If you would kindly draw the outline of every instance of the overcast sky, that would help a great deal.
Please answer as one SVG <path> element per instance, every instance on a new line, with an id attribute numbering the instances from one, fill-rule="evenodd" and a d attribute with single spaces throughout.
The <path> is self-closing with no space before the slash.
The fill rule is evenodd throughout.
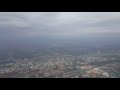
<path id="1" fill-rule="evenodd" d="M 120 12 L 0 12 L 0 39 L 10 38 L 14 37 L 15 38 L 24 38 L 43 37 L 52 37 L 67 38 L 78 37 L 97 36 L 116 36 L 120 36 Z"/>

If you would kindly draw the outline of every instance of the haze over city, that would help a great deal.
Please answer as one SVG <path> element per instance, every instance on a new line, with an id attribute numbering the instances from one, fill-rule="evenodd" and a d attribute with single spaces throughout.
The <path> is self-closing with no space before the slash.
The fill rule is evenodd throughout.
<path id="1" fill-rule="evenodd" d="M 120 77 L 119 65 L 120 41 L 119 43 L 120 37 L 120 12 L 0 12 L 0 64 L 1 62 L 0 69 L 0 77 L 21 77 L 21 76 L 26 77 L 75 77 L 102 77 Z M 54 71 L 52 67 L 56 68 L 56 74 L 49 74 L 47 75 L 45 74 Z M 34 72 L 34 67 L 37 67 L 38 72 L 34 75 L 30 72 Z M 26 64 L 22 66 L 21 70 L 17 69 L 20 63 L 24 64 L 25 61 Z M 5 72 L 6 68 L 12 70 L 10 73 L 6 71 Z M 99 63 L 104 63 L 105 66 L 99 66 L 98 62 Z M 52 66 L 47 63 L 52 62 L 54 65 Z M 93 73 L 94 71 L 98 71 L 97 75 Z M 84 71 L 80 71 L 84 68 L 87 67 Z M 66 63 L 71 63 L 68 67 Z M 66 74 L 71 72 L 70 76 Z M 33 63 L 39 63 L 39 65 L 34 64 Z M 116 65 L 116 69 L 112 67 Z M 41 70 L 44 66 L 45 70 Z M 31 66 L 27 63 L 32 63 Z M 63 64 L 56 64 L 58 62 Z M 48 68 L 52 68 L 49 71 Z M 112 71 L 109 71 L 110 67 Z M 19 70 L 22 73 L 18 73 Z M 99 76 L 99 72 L 102 76 Z M 115 73 L 112 72 L 114 69 Z M 102 72 L 106 75 L 101 74 Z M 10 64 L 10 68 L 7 68 L 9 66 Z M 32 65 L 32 70 L 30 69 Z M 27 72 L 29 70 L 29 75 Z M 27 74 L 22 74 L 25 73 Z"/>

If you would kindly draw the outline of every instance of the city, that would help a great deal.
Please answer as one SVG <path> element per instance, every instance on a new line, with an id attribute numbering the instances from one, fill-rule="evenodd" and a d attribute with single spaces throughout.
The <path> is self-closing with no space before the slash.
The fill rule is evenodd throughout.
<path id="1" fill-rule="evenodd" d="M 14 77 L 21 78 L 116 78 L 120 77 L 120 55 L 118 54 L 114 55 L 106 54 L 103 55 L 99 53 L 94 54 L 82 55 L 75 55 L 77 56 L 70 54 L 63 54 L 65 55 L 58 54 L 58 52 L 56 52 L 56 54 L 51 55 L 45 54 L 39 55 L 39 52 L 37 57 L 35 54 L 35 57 L 29 58 L 25 58 L 22 60 L 21 61 L 19 57 L 18 60 L 13 58 L 8 59 L 8 61 L 6 61 L 6 63 L 1 64 L 0 67 L 0 78 L 16 78 Z M 47 51 L 51 54 L 52 52 L 51 48 L 50 51 Z M 10 62 L 11 61 L 13 62 Z"/>
<path id="2" fill-rule="evenodd" d="M 120 12 L 0 12 L 0 78 L 120 78 Z"/>

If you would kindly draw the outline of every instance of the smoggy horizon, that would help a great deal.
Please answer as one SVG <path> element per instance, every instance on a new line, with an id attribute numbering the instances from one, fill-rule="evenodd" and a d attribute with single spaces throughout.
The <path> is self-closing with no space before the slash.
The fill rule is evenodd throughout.
<path id="1" fill-rule="evenodd" d="M 94 43 L 103 44 L 105 43 L 112 44 L 114 43 L 119 44 L 120 34 L 120 29 L 119 31 L 120 25 L 119 26 L 120 20 L 120 13 L 118 12 L 0 12 L 0 40 L 1 46 L 0 48 L 5 47 L 10 47 L 25 46 L 36 45 L 34 46 L 45 45 L 49 45 L 54 43 L 57 44 L 67 43 L 71 44 L 72 43 L 77 44 L 78 42 L 82 44 L 87 43 L 87 44 L 91 43 L 96 44 Z"/>

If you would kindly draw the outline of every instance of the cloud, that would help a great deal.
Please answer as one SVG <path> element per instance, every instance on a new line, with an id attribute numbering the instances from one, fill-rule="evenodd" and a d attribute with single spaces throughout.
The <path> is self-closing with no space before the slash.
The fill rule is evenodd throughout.
<path id="1" fill-rule="evenodd" d="M 52 37 L 74 37 L 88 36 L 91 35 L 96 34 L 96 36 L 100 34 L 113 35 L 110 33 L 116 34 L 120 33 L 120 29 L 119 31 L 120 25 L 120 12 L 0 12 L 0 36 L 5 36 L 9 37 L 12 35 L 14 35 L 17 39 L 17 37 L 21 38 L 30 37 L 39 37 L 43 36 Z"/>

